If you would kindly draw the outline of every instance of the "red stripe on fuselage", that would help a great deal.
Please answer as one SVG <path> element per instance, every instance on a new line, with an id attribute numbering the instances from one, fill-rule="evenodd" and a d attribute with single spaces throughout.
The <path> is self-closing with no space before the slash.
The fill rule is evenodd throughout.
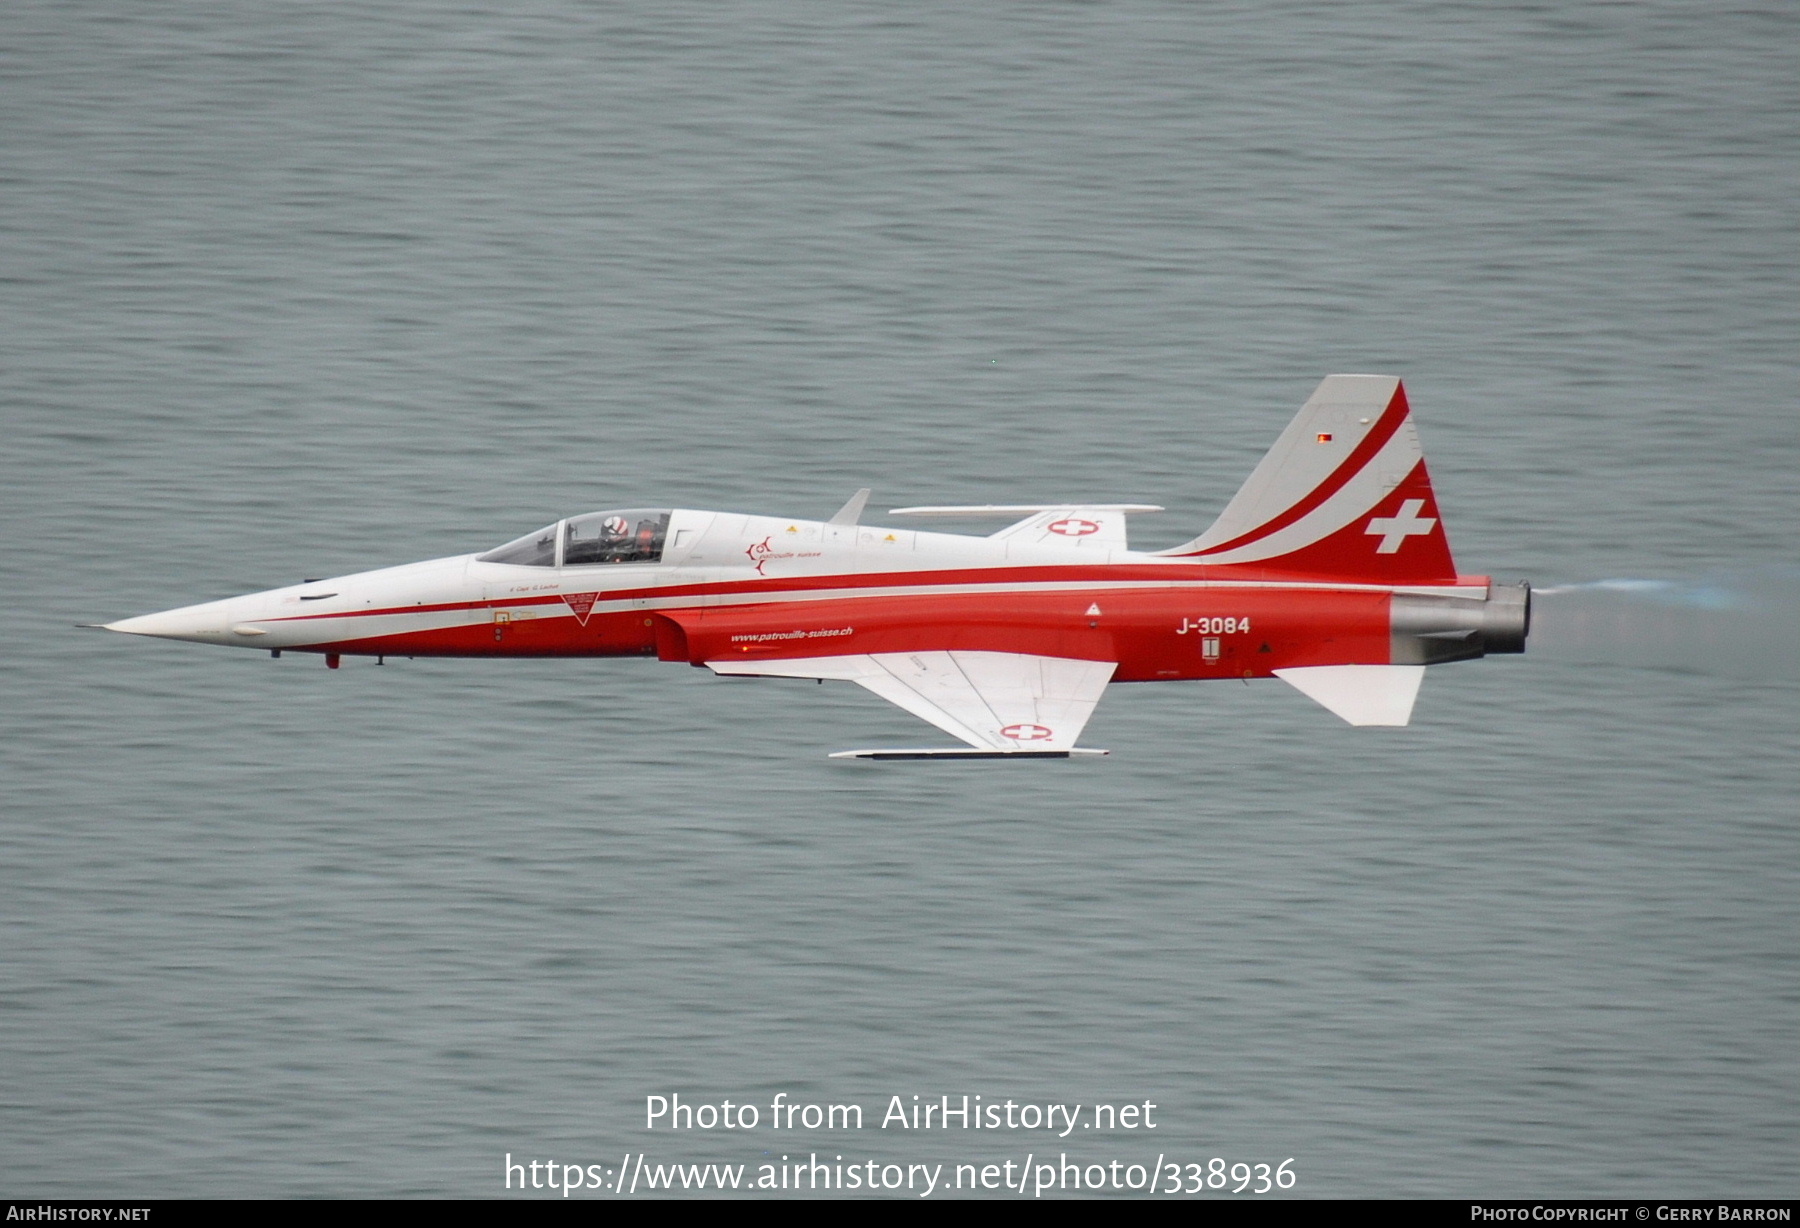
<path id="1" fill-rule="evenodd" d="M 662 636 L 665 659 L 750 661 L 861 654 L 956 650 L 991 651 L 1117 662 L 1116 682 L 1267 676 L 1273 669 L 1316 664 L 1380 664 L 1389 661 L 1388 592 L 1377 591 L 1218 588 L 879 596 L 592 615 L 584 627 L 573 616 L 486 623 L 353 639 L 311 650 L 407 656 L 603 657 L 656 654 L 659 624 L 679 626 L 680 634 Z"/>
<path id="2" fill-rule="evenodd" d="M 337 619 L 387 616 L 405 614 L 420 614 L 483 609 L 510 609 L 528 605 L 561 604 L 564 600 L 559 593 L 539 596 L 438 603 L 286 616 L 261 620 L 272 623 L 291 623 Z"/>
<path id="3" fill-rule="evenodd" d="M 1302 570 L 1268 564 L 1212 565 L 1188 562 L 1184 559 L 1165 563 L 1043 565 L 820 575 L 654 585 L 598 592 L 597 603 L 645 598 L 666 599 L 775 595 L 788 592 L 825 594 L 834 589 L 891 589 L 899 591 L 926 586 L 1065 583 L 1070 585 L 1089 584 L 1240 582 L 1344 585 L 1355 581 L 1339 573 L 1326 580 Z M 562 594 L 538 594 L 285 616 L 258 621 L 291 623 L 478 610 L 503 610 L 564 604 Z M 1380 578 L 1371 577 L 1369 583 L 1384 583 Z"/>

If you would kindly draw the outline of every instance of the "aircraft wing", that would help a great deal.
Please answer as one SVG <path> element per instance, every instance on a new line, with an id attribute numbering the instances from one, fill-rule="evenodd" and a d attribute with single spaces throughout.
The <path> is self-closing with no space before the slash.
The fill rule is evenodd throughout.
<path id="1" fill-rule="evenodd" d="M 926 506 L 892 509 L 888 515 L 916 517 L 967 517 L 1026 513 L 1025 517 L 988 536 L 993 540 L 1014 539 L 1034 545 L 1087 546 L 1090 550 L 1107 547 L 1125 548 L 1127 544 L 1127 515 L 1162 511 L 1161 506 L 1129 504 L 1091 505 L 1012 505 Z"/>
<path id="2" fill-rule="evenodd" d="M 927 651 L 748 661 L 724 659 L 704 663 L 716 673 L 843 680 L 855 682 L 967 743 L 973 750 L 874 750 L 839 752 L 835 757 L 894 758 L 1056 756 L 1103 753 L 1074 745 L 1116 668 L 1116 663 L 987 651 Z"/>
<path id="3" fill-rule="evenodd" d="M 1126 514 L 1110 508 L 1069 507 L 1050 509 L 1017 522 L 990 535 L 994 539 L 1016 540 L 1035 545 L 1060 545 L 1086 547 L 1090 549 L 1106 547 L 1126 548 L 1127 544 Z"/>

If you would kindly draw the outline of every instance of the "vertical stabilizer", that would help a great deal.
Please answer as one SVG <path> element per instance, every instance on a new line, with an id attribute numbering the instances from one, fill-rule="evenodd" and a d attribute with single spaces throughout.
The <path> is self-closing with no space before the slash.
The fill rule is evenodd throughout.
<path id="1" fill-rule="evenodd" d="M 1259 564 L 1269 569 L 1380 583 L 1429 583 L 1455 580 L 1455 568 L 1401 380 L 1387 375 L 1331 375 L 1322 382 L 1211 527 L 1194 540 L 1162 553 L 1218 564 Z"/>

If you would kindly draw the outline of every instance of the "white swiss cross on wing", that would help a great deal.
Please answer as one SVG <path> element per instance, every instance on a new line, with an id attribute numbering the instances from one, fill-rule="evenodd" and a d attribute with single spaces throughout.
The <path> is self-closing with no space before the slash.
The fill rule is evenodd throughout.
<path id="1" fill-rule="evenodd" d="M 1405 540 L 1411 536 L 1429 534 L 1437 522 L 1435 518 L 1420 517 L 1418 513 L 1422 510 L 1425 501 L 1421 499 L 1409 499 L 1404 501 L 1397 515 L 1389 518 L 1373 517 L 1364 531 L 1369 535 L 1378 535 L 1383 538 L 1376 548 L 1376 553 L 1389 554 L 1398 552 Z"/>

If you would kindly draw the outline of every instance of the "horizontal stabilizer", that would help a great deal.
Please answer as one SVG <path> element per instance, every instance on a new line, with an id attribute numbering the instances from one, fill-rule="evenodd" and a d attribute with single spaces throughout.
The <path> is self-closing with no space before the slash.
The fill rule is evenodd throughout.
<path id="1" fill-rule="evenodd" d="M 1425 669 L 1423 665 L 1334 665 L 1275 669 L 1274 674 L 1352 725 L 1359 726 L 1404 726 L 1408 724 Z"/>

